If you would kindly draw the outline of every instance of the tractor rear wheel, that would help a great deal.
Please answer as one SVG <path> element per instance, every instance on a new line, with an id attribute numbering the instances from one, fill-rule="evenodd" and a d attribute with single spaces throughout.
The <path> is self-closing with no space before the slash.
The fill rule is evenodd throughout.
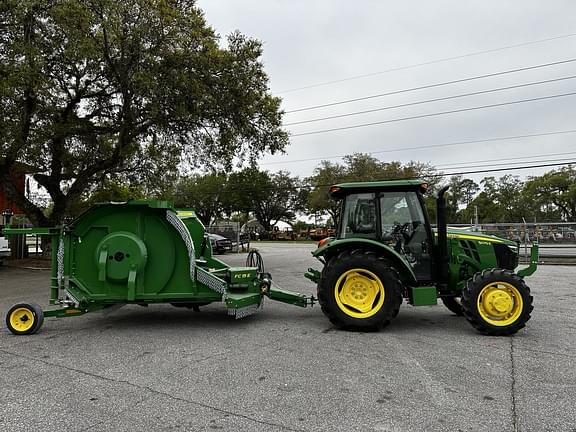
<path id="1" fill-rule="evenodd" d="M 397 272 L 387 261 L 372 252 L 361 250 L 352 250 L 343 252 L 329 260 L 324 268 L 321 278 L 318 284 L 318 298 L 323 312 L 335 326 L 343 329 L 368 331 L 377 330 L 387 325 L 398 313 L 402 298 L 402 285 Z"/>
<path id="2" fill-rule="evenodd" d="M 531 316 L 533 298 L 528 287 L 522 278 L 511 271 L 500 269 L 491 269 L 477 273 L 467 283 L 462 295 L 462 308 L 465 316 L 472 326 L 482 333 L 495 336 L 512 335 L 524 327 Z"/>
<path id="3" fill-rule="evenodd" d="M 459 297 L 441 297 L 442 301 L 445 307 L 456 315 L 458 316 L 462 316 L 463 314 L 461 302 L 461 298 Z"/>

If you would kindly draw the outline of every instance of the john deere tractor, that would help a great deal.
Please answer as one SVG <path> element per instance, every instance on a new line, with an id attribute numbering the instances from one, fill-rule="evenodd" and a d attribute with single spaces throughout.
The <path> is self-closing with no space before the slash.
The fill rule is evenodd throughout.
<path id="1" fill-rule="evenodd" d="M 429 187 L 425 182 L 415 180 L 337 184 L 329 189 L 331 196 L 342 201 L 336 237 L 322 240 L 313 255 L 325 264 L 322 272 L 310 269 L 305 276 L 317 283 L 318 298 L 323 312 L 335 326 L 346 329 L 373 330 L 387 326 L 398 313 L 403 300 L 414 306 L 435 305 L 439 297 L 449 310 L 458 315 L 463 315 L 480 332 L 490 335 L 511 335 L 522 329 L 530 318 L 533 299 L 523 279 L 536 271 L 538 256 L 538 245 L 532 245 L 530 265 L 526 268 L 517 272 L 520 245 L 515 242 L 475 232 L 447 229 L 444 195 L 448 188 L 441 189 L 437 195 L 437 228 L 433 228 L 429 222 L 423 196 Z"/>

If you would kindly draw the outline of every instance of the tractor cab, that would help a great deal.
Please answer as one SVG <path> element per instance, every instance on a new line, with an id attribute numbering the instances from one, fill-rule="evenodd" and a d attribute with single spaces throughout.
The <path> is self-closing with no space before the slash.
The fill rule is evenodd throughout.
<path id="1" fill-rule="evenodd" d="M 340 184 L 332 187 L 330 193 L 332 197 L 341 200 L 340 222 L 336 234 L 336 240 L 347 239 L 369 239 L 388 246 L 409 265 L 418 281 L 433 281 L 433 264 L 432 255 L 434 248 L 434 237 L 427 218 L 423 196 L 429 185 L 420 181 L 406 180 L 404 181 L 394 181 Z"/>
<path id="2" fill-rule="evenodd" d="M 337 232 L 337 239 L 367 238 L 389 246 L 406 260 L 412 268 L 418 280 L 428 281 L 432 279 L 432 267 L 431 252 L 433 248 L 433 236 L 423 208 L 424 204 L 419 189 L 423 186 L 419 183 L 411 190 L 388 190 L 384 188 L 370 192 L 352 192 L 345 195 L 342 200 L 341 216 L 341 222 Z"/>

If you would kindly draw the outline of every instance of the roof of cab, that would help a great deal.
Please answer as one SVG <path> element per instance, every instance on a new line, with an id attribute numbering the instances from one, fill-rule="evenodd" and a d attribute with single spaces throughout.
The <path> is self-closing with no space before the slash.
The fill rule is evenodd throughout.
<path id="1" fill-rule="evenodd" d="M 337 198 L 353 193 L 364 192 L 387 191 L 418 191 L 422 193 L 426 192 L 429 184 L 422 180 L 414 179 L 410 179 L 408 180 L 394 180 L 384 181 L 362 182 L 354 182 L 342 183 L 331 186 L 329 192 L 332 197 Z"/>

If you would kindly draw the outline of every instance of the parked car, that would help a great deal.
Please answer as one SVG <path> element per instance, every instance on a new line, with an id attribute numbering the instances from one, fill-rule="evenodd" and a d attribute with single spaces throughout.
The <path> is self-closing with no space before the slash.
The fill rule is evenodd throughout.
<path id="1" fill-rule="evenodd" d="M 217 254 L 222 254 L 228 251 L 232 251 L 232 241 L 227 238 L 217 234 L 207 233 L 210 240 L 212 251 Z"/>

